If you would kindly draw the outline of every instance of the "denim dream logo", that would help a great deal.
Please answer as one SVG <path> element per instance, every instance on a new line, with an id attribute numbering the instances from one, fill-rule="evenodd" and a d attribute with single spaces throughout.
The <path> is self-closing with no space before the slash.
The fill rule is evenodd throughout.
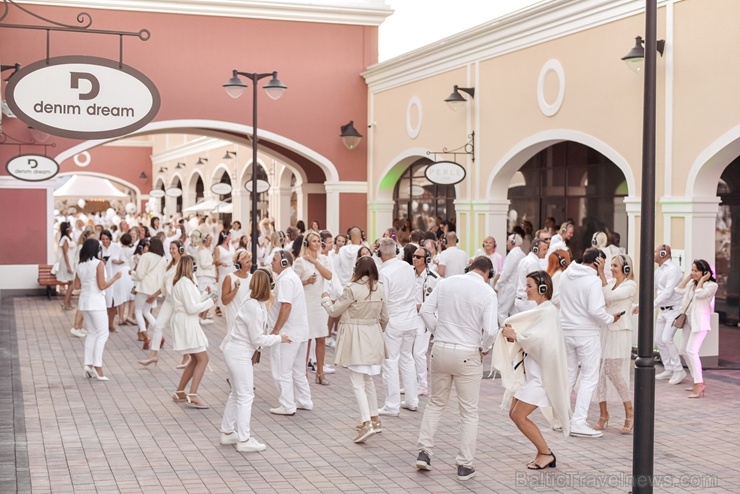
<path id="1" fill-rule="evenodd" d="M 65 56 L 39 61 L 22 68 L 9 79 L 6 94 L 8 105 L 20 120 L 34 128 L 56 136 L 80 139 L 96 139 L 117 137 L 135 131 L 150 122 L 157 115 L 160 105 L 160 95 L 154 83 L 142 73 L 117 61 L 95 57 Z"/>

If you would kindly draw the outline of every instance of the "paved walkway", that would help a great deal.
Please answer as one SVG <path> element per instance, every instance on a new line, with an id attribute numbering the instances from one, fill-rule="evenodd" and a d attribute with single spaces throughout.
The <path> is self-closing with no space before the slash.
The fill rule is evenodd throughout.
<path id="1" fill-rule="evenodd" d="M 566 438 L 544 427 L 545 423 L 538 411 L 534 415 L 557 457 L 558 468 L 541 473 L 526 471 L 523 464 L 533 456 L 533 448 L 498 407 L 503 393 L 499 381 L 483 380 L 475 479 L 465 482 L 456 481 L 454 461 L 459 435 L 456 406 L 449 407 L 438 434 L 432 472 L 422 473 L 414 470 L 417 434 L 426 398 L 422 398 L 420 412 L 403 411 L 400 417 L 383 419 L 384 431 L 363 445 L 353 444 L 357 412 L 346 369 L 329 376 L 332 385 L 327 387 L 311 384 L 315 409 L 289 417 L 270 415 L 269 408 L 277 404 L 275 388 L 269 375 L 269 356 L 255 370 L 256 393 L 252 421 L 254 435 L 269 446 L 264 453 L 239 454 L 233 447 L 218 445 L 221 416 L 228 392 L 226 367 L 217 347 L 225 331 L 223 318 L 205 328 L 212 345 L 210 370 L 206 374 L 199 393 L 213 408 L 195 411 L 169 399 L 179 379 L 178 356 L 165 345 L 158 367 L 142 368 L 135 361 L 145 357 L 132 326 L 125 326 L 110 336 L 104 360 L 108 383 L 85 379 L 82 372 L 83 341 L 68 334 L 74 313 L 61 311 L 59 301 L 37 297 L 3 299 L 0 332 L 2 384 L 0 400 L 0 492 L 79 493 L 285 493 L 518 492 L 629 492 L 633 437 L 618 434 L 623 413 L 619 404 L 610 405 L 613 421 L 602 439 Z M 656 492 L 740 493 L 740 412 L 740 371 L 711 371 L 706 373 L 707 398 L 687 401 L 684 387 L 657 382 L 655 448 Z M 599 414 L 594 403 L 589 417 L 594 421 Z M 376 383 L 382 400 L 382 383 L 377 379 Z"/>

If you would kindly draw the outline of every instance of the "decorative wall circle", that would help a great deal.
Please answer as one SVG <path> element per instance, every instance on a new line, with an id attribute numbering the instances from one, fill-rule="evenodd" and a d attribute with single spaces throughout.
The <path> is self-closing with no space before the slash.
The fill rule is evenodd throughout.
<path id="1" fill-rule="evenodd" d="M 422 124 L 422 107 L 420 99 L 416 96 L 412 96 L 409 101 L 406 112 L 406 127 L 407 133 L 410 138 L 415 139 L 419 134 Z M 412 114 L 415 107 L 418 113 L 418 120 L 415 127 L 412 124 Z"/>
<path id="2" fill-rule="evenodd" d="M 540 72 L 537 87 L 537 95 L 539 106 L 543 114 L 550 117 L 556 114 L 560 109 L 564 100 L 565 86 L 565 78 L 563 66 L 557 59 L 549 59 L 543 66 Z M 558 93 L 554 103 L 548 103 L 545 98 L 544 89 L 545 78 L 550 71 L 554 73 L 558 80 Z"/>
<path id="3" fill-rule="evenodd" d="M 91 160 L 91 154 L 87 151 L 83 151 L 83 152 L 76 154 L 73 158 L 74 163 L 79 167 L 86 167 L 90 164 Z"/>

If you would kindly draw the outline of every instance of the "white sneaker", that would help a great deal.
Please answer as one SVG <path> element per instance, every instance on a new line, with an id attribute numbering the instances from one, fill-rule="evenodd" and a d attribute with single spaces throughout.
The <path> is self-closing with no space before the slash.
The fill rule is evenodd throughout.
<path id="1" fill-rule="evenodd" d="M 71 328 L 70 333 L 74 336 L 81 338 L 85 338 L 87 334 L 86 330 L 81 329 Z"/>
<path id="2" fill-rule="evenodd" d="M 228 434 L 222 432 L 220 438 L 220 444 L 223 445 L 227 445 L 236 444 L 239 442 L 238 439 L 238 434 L 235 432 Z"/>
<path id="3" fill-rule="evenodd" d="M 323 369 L 324 374 L 332 374 L 336 372 L 335 368 L 333 368 L 325 365 L 324 364 Z"/>
<path id="4" fill-rule="evenodd" d="M 336 340 L 332 337 L 326 339 L 326 346 L 330 347 L 331 348 L 335 348 L 336 346 Z"/>
<path id="5" fill-rule="evenodd" d="M 214 324 L 214 320 L 212 319 L 201 319 L 201 325 L 209 325 Z"/>
<path id="6" fill-rule="evenodd" d="M 279 407 L 269 409 L 270 413 L 278 415 L 283 415 L 290 416 L 295 415 L 296 412 L 287 410 L 281 406 Z"/>
<path id="7" fill-rule="evenodd" d="M 581 437 L 598 438 L 603 436 L 603 432 L 591 428 L 584 424 L 582 425 L 571 425 L 570 432 L 570 436 L 577 437 Z"/>
<path id="8" fill-rule="evenodd" d="M 680 384 L 687 375 L 687 373 L 682 369 L 679 371 L 677 371 L 672 374 L 672 376 L 669 381 L 669 384 L 675 385 Z"/>
<path id="9" fill-rule="evenodd" d="M 384 406 L 382 408 L 378 410 L 378 414 L 380 415 L 387 416 L 392 416 L 396 417 L 399 416 L 399 411 L 392 411 Z"/>
<path id="10" fill-rule="evenodd" d="M 672 377 L 674 373 L 672 371 L 668 370 L 664 370 L 664 371 L 656 375 L 655 379 L 658 380 L 668 380 Z"/>
<path id="11" fill-rule="evenodd" d="M 418 410 L 418 406 L 416 405 L 411 405 L 406 402 L 407 401 L 402 401 L 401 404 L 401 408 L 414 412 Z"/>
<path id="12" fill-rule="evenodd" d="M 258 442 L 254 437 L 250 437 L 247 441 L 240 441 L 236 443 L 236 450 L 239 452 L 258 452 L 266 450 L 266 445 Z"/>

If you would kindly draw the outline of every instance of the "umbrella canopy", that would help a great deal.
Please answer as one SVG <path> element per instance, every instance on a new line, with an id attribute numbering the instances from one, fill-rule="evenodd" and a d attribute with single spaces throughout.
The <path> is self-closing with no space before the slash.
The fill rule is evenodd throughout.
<path id="1" fill-rule="evenodd" d="M 56 190 L 53 194 L 56 199 L 75 199 L 80 198 L 92 200 L 102 200 L 123 199 L 129 196 L 118 189 L 107 179 L 99 177 L 83 175 L 75 175 L 63 185 Z"/>
<path id="2" fill-rule="evenodd" d="M 224 201 L 219 201 L 215 199 L 207 199 L 209 200 L 204 200 L 192 206 L 183 209 L 183 212 L 215 212 L 222 213 L 231 212 L 232 208 L 231 204 Z"/>

